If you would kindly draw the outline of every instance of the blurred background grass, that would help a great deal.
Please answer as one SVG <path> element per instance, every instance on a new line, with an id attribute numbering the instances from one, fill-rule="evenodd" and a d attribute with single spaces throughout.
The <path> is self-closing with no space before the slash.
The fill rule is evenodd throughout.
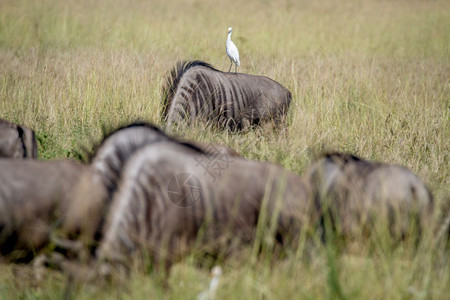
<path id="1" fill-rule="evenodd" d="M 37 132 L 40 159 L 79 158 L 77 152 L 82 146 L 88 147 L 100 138 L 102 127 L 111 128 L 137 119 L 159 123 L 161 107 L 161 87 L 167 73 L 178 60 L 201 59 L 222 70 L 228 70 L 229 60 L 225 53 L 226 29 L 233 26 L 233 39 L 241 53 L 241 72 L 269 76 L 286 86 L 294 93 L 287 129 L 279 134 L 263 128 L 243 134 L 215 131 L 199 127 L 182 129 L 179 134 L 190 138 L 228 144 L 247 158 L 274 161 L 301 175 L 314 155 L 325 150 L 349 151 L 366 158 L 405 165 L 424 179 L 435 194 L 437 223 L 440 209 L 450 201 L 449 178 L 450 104 L 450 1 L 393 1 L 357 0 L 283 1 L 257 0 L 217 2 L 209 1 L 142 1 L 108 0 L 60 1 L 2 0 L 0 7 L 0 117 L 31 127 Z M 224 299 L 336 298 L 339 294 L 333 287 L 333 275 L 347 298 L 445 298 L 450 286 L 448 244 L 437 246 L 430 242 L 417 253 L 407 245 L 388 251 L 381 247 L 372 249 L 362 244 L 335 252 L 319 247 L 306 257 L 290 257 L 271 266 L 245 263 L 245 257 L 226 261 L 224 278 L 217 296 Z M 64 293 L 65 279 L 61 274 L 49 275 L 48 280 L 36 286 L 15 273 L 15 266 L 1 265 L 0 298 L 58 298 Z M 110 297 L 152 298 L 164 294 L 152 277 L 136 271 L 124 287 L 112 285 L 103 288 L 84 286 L 77 291 L 77 298 Z M 208 284 L 207 269 L 195 267 L 195 263 L 188 259 L 175 267 L 171 275 L 171 290 L 164 297 L 184 299 L 193 297 Z M 337 271 L 334 276 L 330 271 L 330 261 Z"/>

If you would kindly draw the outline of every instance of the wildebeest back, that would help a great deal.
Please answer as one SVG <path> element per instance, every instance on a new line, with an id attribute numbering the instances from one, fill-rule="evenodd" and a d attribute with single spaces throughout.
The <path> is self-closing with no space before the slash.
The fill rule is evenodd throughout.
<path id="1" fill-rule="evenodd" d="M 306 174 L 310 181 L 317 203 L 324 213 L 329 212 L 335 227 L 346 236 L 351 236 L 374 227 L 376 221 L 384 222 L 389 228 L 392 235 L 397 238 L 403 237 L 414 225 L 419 232 L 428 220 L 433 208 L 433 201 L 432 196 L 425 184 L 413 173 L 405 168 L 400 166 L 364 160 L 352 155 L 343 153 L 332 153 L 324 155 L 313 163 Z"/>
<path id="2" fill-rule="evenodd" d="M 197 119 L 234 130 L 239 130 L 252 125 L 271 121 L 275 124 L 280 124 L 289 107 L 291 99 L 291 93 L 279 83 L 267 77 L 238 73 L 228 73 L 222 72 L 201 61 L 179 62 L 171 72 L 163 89 L 163 110 L 162 115 L 169 128 L 183 120 L 190 122 Z"/>
<path id="3" fill-rule="evenodd" d="M 168 265 L 185 251 L 191 248 L 194 241 L 199 241 L 203 248 L 223 251 L 230 240 L 236 239 L 247 243 L 253 240 L 261 211 L 267 211 L 267 223 L 275 222 L 276 235 L 287 245 L 296 240 L 303 226 L 307 226 L 318 216 L 310 199 L 308 185 L 298 176 L 274 164 L 255 162 L 236 157 L 222 173 L 217 173 L 215 178 L 199 165 L 202 159 L 209 159 L 204 153 L 173 143 L 158 143 L 141 149 L 128 163 L 123 176 L 124 180 L 115 196 L 112 208 L 109 214 L 104 236 L 97 254 L 99 258 L 111 260 L 125 260 L 132 252 L 139 250 L 149 250 L 156 265 L 162 258 Z M 161 250 L 166 254 L 161 258 Z M 199 230 L 205 225 L 205 231 Z"/>
<path id="4" fill-rule="evenodd" d="M 64 214 L 70 213 L 67 209 L 74 186 L 81 175 L 88 168 L 83 165 L 70 160 L 52 161 L 20 160 L 0 159 L 0 249 L 3 254 L 8 254 L 16 250 L 22 253 L 26 256 L 44 246 L 48 241 L 50 232 L 52 228 Z M 18 254 L 19 258 L 22 254 Z"/>
<path id="5" fill-rule="evenodd" d="M 14 124 L 0 118 L 0 158 L 37 158 L 37 145 L 35 136 L 32 130 L 24 126 Z"/>

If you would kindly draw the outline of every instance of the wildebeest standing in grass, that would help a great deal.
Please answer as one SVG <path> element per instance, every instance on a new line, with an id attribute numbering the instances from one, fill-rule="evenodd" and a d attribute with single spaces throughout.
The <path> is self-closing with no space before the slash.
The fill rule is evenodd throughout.
<path id="1" fill-rule="evenodd" d="M 84 243 L 92 243 L 99 239 L 99 234 L 113 194 L 119 184 L 122 170 L 127 161 L 137 149 L 148 144 L 171 139 L 156 127 L 145 123 L 135 123 L 118 129 L 106 136 L 97 148 L 89 166 L 68 160 L 45 161 L 0 159 L 0 254 L 6 255 L 12 260 L 30 260 L 38 250 L 49 243 L 51 234 L 54 246 L 63 247 L 66 252 L 72 253 L 80 251 L 80 243 L 71 243 L 67 238 L 74 239 L 80 238 Z M 217 146 L 212 148 L 208 147 L 210 152 L 219 151 L 232 151 L 225 147 Z M 198 145 L 206 147 L 205 143 Z"/>
<path id="2" fill-rule="evenodd" d="M 71 243 L 63 238 L 75 238 L 79 237 L 93 240 L 98 232 L 106 210 L 108 203 L 120 179 L 120 173 L 123 166 L 134 150 L 147 143 L 166 138 L 164 134 L 148 124 L 133 124 L 124 128 L 120 128 L 106 137 L 103 142 L 98 148 L 90 166 L 67 160 L 63 161 L 37 161 L 0 159 L 0 252 L 14 259 L 27 259 L 50 241 L 50 234 L 52 234 L 52 242 L 64 242 L 60 246 L 67 247 L 76 246 L 63 250 L 75 252 L 80 251 L 80 245 L 76 243 Z M 128 156 L 121 155 L 124 150 Z"/>
<path id="3" fill-rule="evenodd" d="M 91 157 L 89 165 L 89 172 L 86 172 L 77 184 L 70 207 L 71 214 L 66 215 L 62 223 L 62 236 L 80 239 L 85 243 L 90 244 L 99 239 L 103 222 L 113 195 L 117 188 L 121 180 L 122 171 L 127 162 L 138 149 L 149 144 L 167 139 L 166 135 L 153 125 L 141 122 L 120 127 L 106 134 L 98 146 L 95 147 L 93 156 Z"/>
<path id="4" fill-rule="evenodd" d="M 2 119 L 0 119 L 0 158 L 37 158 L 37 145 L 35 136 L 33 131 L 25 126 L 17 125 Z"/>
<path id="5" fill-rule="evenodd" d="M 90 162 L 89 172 L 84 173 L 76 187 L 70 209 L 71 213 L 65 216 L 63 223 L 62 235 L 67 237 L 73 235 L 72 238 L 81 239 L 84 243 L 89 244 L 96 243 L 100 239 L 104 218 L 109 208 L 113 195 L 123 180 L 122 174 L 128 160 L 132 158 L 136 151 L 145 146 L 151 144 L 166 141 L 175 141 L 175 139 L 168 136 L 157 127 L 148 123 L 140 122 L 127 125 L 116 129 L 105 136 L 100 144 L 96 148 Z M 231 149 L 224 146 L 200 143 L 196 143 L 196 146 L 204 149 L 208 153 L 220 154 L 222 153 L 231 156 L 238 156 L 238 154 Z M 188 143 L 187 141 L 177 140 L 178 143 Z"/>
<path id="6" fill-rule="evenodd" d="M 234 130 L 239 130 L 255 124 L 271 122 L 277 125 L 282 122 L 287 112 L 291 99 L 290 91 L 277 82 L 267 77 L 238 73 L 227 73 L 217 70 L 207 63 L 200 61 L 191 61 L 187 62 L 179 62 L 172 70 L 163 89 L 163 117 L 167 123 L 168 128 L 184 120 L 191 122 L 197 119 Z"/>
<path id="7" fill-rule="evenodd" d="M 275 164 L 251 161 L 236 157 L 213 176 L 209 173 L 215 171 L 203 168 L 201 163 L 210 158 L 198 148 L 171 142 L 154 144 L 140 149 L 126 165 L 123 175 L 123 181 L 115 195 L 105 228 L 104 237 L 97 251 L 97 257 L 101 260 L 126 263 L 133 254 L 148 251 L 155 266 L 169 268 L 172 263 L 195 245 L 212 254 L 227 254 L 231 243 L 249 243 L 254 240 L 259 219 L 264 229 L 270 228 L 273 235 L 281 244 L 287 247 L 295 245 L 302 230 L 307 228 L 318 218 L 317 211 L 309 197 L 308 185 L 298 176 Z M 265 242 L 269 231 L 264 231 Z"/>
<path id="8" fill-rule="evenodd" d="M 364 160 L 350 154 L 340 153 L 330 153 L 324 155 L 314 162 L 307 173 L 318 205 L 322 208 L 323 213 L 330 217 L 332 225 L 338 233 L 350 238 L 380 229 L 379 225 L 384 224 L 393 238 L 398 239 L 403 238 L 410 234 L 419 234 L 432 212 L 433 204 L 432 195 L 422 181 L 414 174 L 405 168 L 400 166 Z"/>
<path id="9" fill-rule="evenodd" d="M 32 258 L 35 253 L 49 242 L 51 230 L 58 224 L 59 219 L 70 212 L 68 209 L 75 184 L 83 172 L 87 171 L 87 167 L 79 163 L 70 160 L 50 161 L 0 159 L 0 253 L 12 260 L 27 260 Z"/>

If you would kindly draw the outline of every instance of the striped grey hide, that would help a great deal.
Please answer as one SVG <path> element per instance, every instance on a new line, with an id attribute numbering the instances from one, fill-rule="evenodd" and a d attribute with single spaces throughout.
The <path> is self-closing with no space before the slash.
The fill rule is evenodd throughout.
<path id="1" fill-rule="evenodd" d="M 287 112 L 291 99 L 290 91 L 277 82 L 267 77 L 238 73 L 226 73 L 218 70 L 203 61 L 189 61 L 187 62 L 179 62 L 172 70 L 163 89 L 163 101 L 164 109 L 162 115 L 167 123 L 167 129 L 184 120 L 189 122 L 195 119 L 206 121 L 210 124 L 216 124 L 220 127 L 235 130 L 240 130 L 252 125 L 271 121 L 275 124 L 279 124 Z"/>
<path id="2" fill-rule="evenodd" d="M 120 183 L 122 171 L 127 162 L 137 150 L 144 146 L 149 144 L 166 140 L 167 136 L 161 131 L 153 125 L 142 122 L 137 122 L 116 129 L 105 135 L 99 145 L 95 146 L 94 154 L 90 159 L 89 169 L 79 181 L 74 193 L 70 209 L 72 213 L 64 217 L 61 233 L 62 237 L 69 237 L 73 239 L 81 239 L 83 243 L 91 245 L 100 238 L 102 224 L 113 195 Z"/>
<path id="3" fill-rule="evenodd" d="M 123 168 L 127 161 L 137 150 L 146 145 L 158 142 L 172 140 L 181 143 L 190 143 L 190 142 L 168 136 L 157 127 L 151 124 L 143 122 L 138 122 L 121 127 L 113 131 L 104 138 L 100 145 L 96 148 L 95 153 L 91 160 L 91 165 L 95 172 L 99 174 L 110 195 L 115 191 Z M 238 155 L 235 151 L 223 145 L 214 145 L 214 147 L 209 147 L 209 144 L 194 142 L 196 146 L 204 149 L 209 153 L 225 152 L 229 154 Z"/>
<path id="4" fill-rule="evenodd" d="M 124 170 L 123 181 L 115 195 L 105 228 L 104 238 L 97 251 L 97 257 L 100 261 L 119 262 L 126 263 L 133 254 L 148 251 L 155 266 L 169 268 L 171 264 L 187 251 L 192 250 L 193 244 L 197 242 L 201 250 L 214 254 L 231 251 L 233 245 L 253 242 L 258 222 L 265 228 L 269 228 L 278 241 L 285 246 L 296 245 L 301 231 L 318 219 L 317 211 L 309 197 L 310 193 L 307 184 L 298 176 L 275 164 L 246 160 L 240 157 L 224 158 L 230 160 L 228 166 L 223 165 L 219 173 L 210 163 L 210 169 L 204 167 L 212 158 L 197 148 L 171 142 L 150 145 L 138 151 L 128 163 Z M 265 242 L 269 232 L 264 231 Z"/>
<path id="5" fill-rule="evenodd" d="M 14 124 L 0 118 L 0 158 L 37 158 L 37 145 L 35 136 L 32 130 L 24 126 Z"/>
<path id="6" fill-rule="evenodd" d="M 84 165 L 71 161 L 48 161 L 14 160 L 0 159 L 0 253 L 9 257 L 13 260 L 24 260 L 31 259 L 36 251 L 48 244 L 50 236 L 58 238 L 58 242 L 65 242 L 61 246 L 77 246 L 76 249 L 68 248 L 62 249 L 69 253 L 77 252 L 80 247 L 76 244 L 67 242 L 66 238 L 75 239 L 79 237 L 86 243 L 95 239 L 107 209 L 108 202 L 117 186 L 122 168 L 126 161 L 136 149 L 147 143 L 165 139 L 165 135 L 149 124 L 132 124 L 124 128 L 120 128 L 108 135 L 97 149 L 90 166 Z"/>
<path id="7" fill-rule="evenodd" d="M 419 233 L 432 212 L 433 202 L 431 194 L 423 182 L 414 174 L 405 168 L 400 166 L 364 160 L 350 154 L 340 153 L 330 153 L 324 155 L 314 162 L 306 174 L 310 181 L 318 206 L 321 206 L 324 213 L 330 213 L 333 227 L 341 234 L 350 238 L 373 231 L 377 225 L 384 224 L 393 238 L 398 239 L 403 238 L 409 234 Z"/>
<path id="8" fill-rule="evenodd" d="M 37 161 L 0 159 L 0 253 L 9 257 L 13 260 L 27 260 L 32 258 L 34 253 L 49 242 L 50 231 L 54 235 L 56 230 L 62 237 L 79 238 L 86 243 L 99 239 L 98 234 L 112 196 L 120 181 L 120 174 L 126 162 L 136 150 L 145 145 L 169 139 L 164 133 L 152 125 L 144 123 L 134 123 L 116 130 L 106 136 L 96 150 L 90 166 L 83 165 L 72 161 Z M 222 147 L 218 146 L 209 151 L 218 151 Z M 76 249 L 63 249 L 69 251 L 78 251 L 78 245 Z M 64 243 L 69 246 L 74 244 Z"/>
<path id="9" fill-rule="evenodd" d="M 31 259 L 34 253 L 48 243 L 51 229 L 58 224 L 58 219 L 71 212 L 68 209 L 74 186 L 81 174 L 88 169 L 83 165 L 70 160 L 52 161 L 22 160 L 0 159 L 0 253 L 12 260 L 26 260 Z"/>
<path id="10" fill-rule="evenodd" d="M 90 166 L 90 172 L 86 172 L 77 185 L 70 208 L 71 214 L 67 215 L 63 222 L 62 235 L 66 237 L 72 235 L 72 238 L 82 239 L 84 243 L 89 244 L 96 243 L 101 235 L 101 230 L 105 216 L 109 208 L 113 195 L 121 183 L 123 170 L 128 160 L 132 158 L 135 152 L 147 145 L 170 140 L 175 142 L 175 139 L 167 135 L 154 125 L 140 122 L 141 123 L 133 123 L 117 129 L 106 135 L 100 144 L 96 148 L 94 155 L 91 159 Z M 224 153 L 231 156 L 237 156 L 239 155 L 227 146 L 199 143 L 194 146 L 205 149 L 205 153 L 218 154 Z M 178 140 L 176 141 L 182 144 L 189 143 L 188 141 Z"/>

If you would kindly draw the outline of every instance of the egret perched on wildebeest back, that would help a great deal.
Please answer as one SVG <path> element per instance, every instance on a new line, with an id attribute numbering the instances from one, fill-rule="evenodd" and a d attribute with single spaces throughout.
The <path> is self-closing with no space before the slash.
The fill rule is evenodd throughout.
<path id="1" fill-rule="evenodd" d="M 233 62 L 235 63 L 235 74 L 236 72 L 237 66 L 241 65 L 240 64 L 239 54 L 238 50 L 236 46 L 231 40 L 232 29 L 230 26 L 228 29 L 228 35 L 226 45 L 226 50 L 227 54 L 229 57 L 231 62 L 230 67 L 228 73 L 229 71 L 230 73 Z"/>

